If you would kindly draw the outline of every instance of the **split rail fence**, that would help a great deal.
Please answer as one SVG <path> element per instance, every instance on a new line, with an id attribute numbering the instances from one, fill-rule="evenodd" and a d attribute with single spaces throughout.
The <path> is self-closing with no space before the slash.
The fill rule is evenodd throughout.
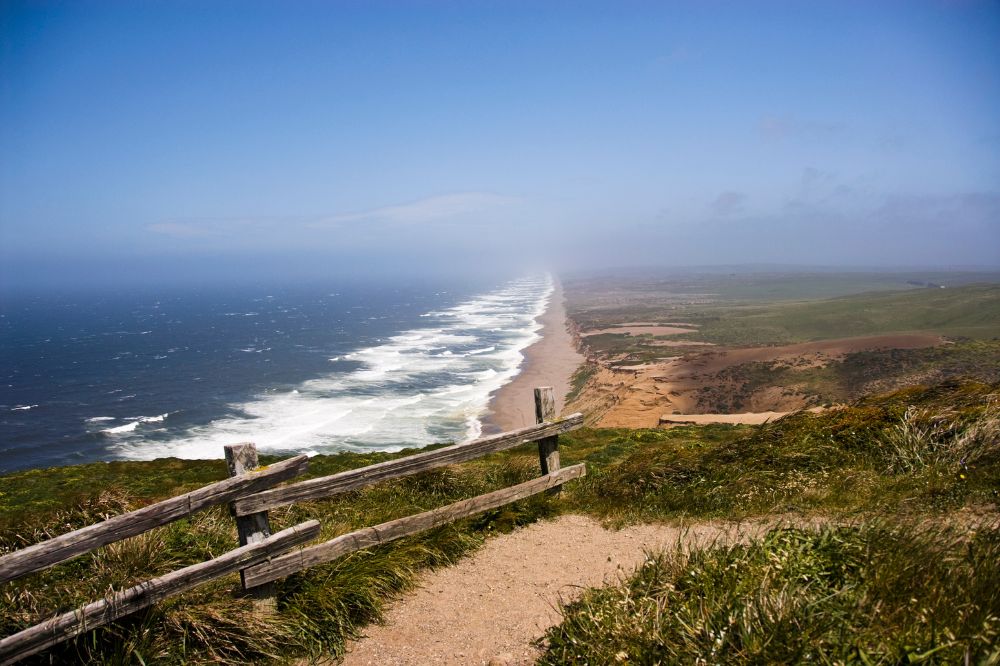
<path id="1" fill-rule="evenodd" d="M 260 613 L 274 609 L 274 581 L 307 568 L 331 561 L 355 551 L 382 544 L 544 492 L 557 493 L 562 483 L 585 475 L 585 464 L 561 468 L 557 436 L 582 427 L 584 418 L 579 413 L 557 420 L 552 388 L 544 387 L 534 390 L 536 425 L 328 476 L 277 486 L 307 471 L 308 456 L 300 455 L 260 469 L 255 444 L 240 444 L 224 447 L 230 478 L 33 545 L 0 557 L 0 584 L 67 561 L 98 548 L 179 520 L 207 507 L 228 504 L 236 521 L 240 546 L 214 559 L 197 563 L 144 582 L 0 639 L 0 664 L 10 664 L 209 581 L 240 571 L 243 591 L 253 597 Z M 322 499 L 372 484 L 470 460 L 529 443 L 538 443 L 541 477 L 429 511 L 344 534 L 318 544 L 306 545 L 320 535 L 320 524 L 314 519 L 271 534 L 267 510 L 301 501 Z"/>

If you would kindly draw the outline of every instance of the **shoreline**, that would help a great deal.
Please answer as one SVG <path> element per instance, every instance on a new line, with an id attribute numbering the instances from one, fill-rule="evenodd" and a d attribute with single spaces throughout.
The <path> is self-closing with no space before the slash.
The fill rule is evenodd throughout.
<path id="1" fill-rule="evenodd" d="M 540 386 L 551 386 L 554 390 L 557 414 L 561 414 L 571 386 L 572 376 L 585 359 L 577 350 L 572 336 L 568 329 L 562 285 L 556 280 L 546 311 L 536 319 L 543 326 L 539 332 L 541 338 L 523 351 L 523 359 L 518 373 L 514 378 L 491 395 L 485 416 L 481 417 L 483 435 L 527 426 L 535 424 L 533 389 Z"/>

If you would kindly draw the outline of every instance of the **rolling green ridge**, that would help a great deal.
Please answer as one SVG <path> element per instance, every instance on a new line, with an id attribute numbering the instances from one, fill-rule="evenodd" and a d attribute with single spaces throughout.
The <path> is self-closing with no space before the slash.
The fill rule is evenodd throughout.
<path id="1" fill-rule="evenodd" d="M 773 303 L 763 306 L 719 306 L 687 309 L 680 313 L 685 320 L 700 325 L 699 333 L 682 336 L 689 339 L 739 346 L 793 343 L 847 337 L 907 332 L 931 332 L 947 336 L 986 339 L 1000 337 L 1000 285 L 970 285 L 945 289 L 920 289 L 902 292 L 873 293 L 848 296 L 820 301 Z"/>

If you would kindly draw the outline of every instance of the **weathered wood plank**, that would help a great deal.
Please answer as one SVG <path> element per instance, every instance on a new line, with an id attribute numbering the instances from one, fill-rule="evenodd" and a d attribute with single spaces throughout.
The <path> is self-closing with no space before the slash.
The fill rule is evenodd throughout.
<path id="1" fill-rule="evenodd" d="M 180 593 L 208 581 L 265 560 L 276 554 L 314 539 L 319 533 L 319 521 L 312 520 L 281 531 L 261 542 L 241 547 L 212 560 L 192 565 L 126 589 L 113 595 L 24 630 L 0 640 L 0 663 L 5 665 L 39 652 L 46 648 Z"/>
<path id="2" fill-rule="evenodd" d="M 540 424 L 418 454 L 361 468 L 276 488 L 243 498 L 234 503 L 236 515 L 246 515 L 296 502 L 322 498 L 345 492 L 381 481 L 413 474 L 444 466 L 474 459 L 492 453 L 512 448 L 528 442 L 578 429 L 583 426 L 583 415 L 578 413 L 556 422 Z"/>
<path id="3" fill-rule="evenodd" d="M 225 457 L 231 478 L 252 472 L 259 467 L 259 459 L 256 445 L 251 442 L 224 446 Z M 240 546 L 261 542 L 271 535 L 271 531 L 267 512 L 261 512 L 235 518 Z M 258 614 L 265 615 L 273 612 L 276 608 L 276 598 L 273 583 L 248 589 L 241 570 L 241 580 L 243 587 L 254 599 L 255 610 Z"/>
<path id="4" fill-rule="evenodd" d="M 555 435 L 538 440 L 540 467 L 543 475 L 556 471 L 560 468 L 560 461 L 558 447 L 558 435 Z M 536 421 L 540 423 L 554 420 L 556 416 L 555 398 L 552 387 L 540 387 L 534 389 L 534 394 Z M 554 492 L 558 492 L 558 488 L 554 488 Z"/>
<path id="5" fill-rule="evenodd" d="M 94 549 L 144 532 L 190 515 L 204 508 L 229 502 L 245 495 L 255 493 L 298 475 L 307 469 L 309 457 L 303 455 L 285 460 L 253 473 L 220 481 L 181 495 L 33 545 L 0 557 L 0 583 L 61 563 Z"/>
<path id="6" fill-rule="evenodd" d="M 331 561 L 352 552 L 385 543 L 513 502 L 544 491 L 570 480 L 584 476 L 586 472 L 585 464 L 579 464 L 521 484 L 458 502 L 436 509 L 342 535 L 326 542 L 308 547 L 279 557 L 269 562 L 248 568 L 244 574 L 248 585 L 257 585 L 279 579 L 306 568 Z"/>

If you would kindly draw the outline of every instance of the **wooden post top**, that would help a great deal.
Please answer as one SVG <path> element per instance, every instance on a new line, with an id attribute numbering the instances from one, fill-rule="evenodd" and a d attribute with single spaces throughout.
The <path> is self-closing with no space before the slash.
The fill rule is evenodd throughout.
<path id="1" fill-rule="evenodd" d="M 225 456 L 230 476 L 238 476 L 253 470 L 259 466 L 258 454 L 256 445 L 250 442 L 224 446 Z"/>
<path id="2" fill-rule="evenodd" d="M 554 392 L 553 387 L 538 387 L 534 389 L 535 413 L 536 423 L 542 423 L 548 421 L 554 421 L 556 418 L 556 412 Z"/>

